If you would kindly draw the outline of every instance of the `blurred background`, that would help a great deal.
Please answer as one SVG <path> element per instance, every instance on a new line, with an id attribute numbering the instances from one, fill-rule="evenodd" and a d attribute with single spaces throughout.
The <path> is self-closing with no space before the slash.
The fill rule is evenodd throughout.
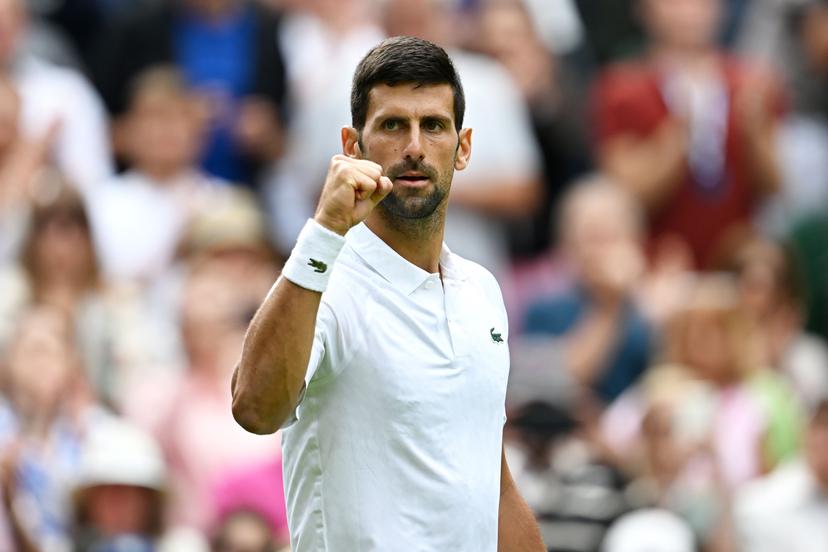
<path id="1" fill-rule="evenodd" d="M 386 35 L 417 35 L 449 49 L 466 88 L 467 125 L 475 129 L 472 165 L 454 179 L 446 239 L 451 249 L 488 267 L 501 281 L 509 313 L 512 362 L 505 441 L 512 473 L 540 523 L 548 548 L 557 552 L 825 552 L 828 548 L 828 100 L 828 3 L 823 0 L 0 0 L 0 551 L 272 552 L 288 546 L 278 438 L 246 434 L 230 417 L 229 381 L 247 324 L 275 278 L 306 218 L 312 215 L 330 157 L 339 151 L 339 127 L 349 125 L 349 81 L 359 59 Z"/>

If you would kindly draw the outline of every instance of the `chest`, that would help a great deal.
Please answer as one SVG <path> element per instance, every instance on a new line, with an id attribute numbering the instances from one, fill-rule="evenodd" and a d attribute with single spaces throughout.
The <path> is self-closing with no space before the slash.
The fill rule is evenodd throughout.
<path id="1" fill-rule="evenodd" d="M 506 321 L 499 298 L 487 297 L 483 290 L 447 279 L 443 284 L 438 280 L 399 300 L 393 301 L 372 301 L 365 306 L 365 327 L 361 330 L 362 340 L 347 370 L 360 382 L 359 386 L 367 391 L 367 400 L 374 403 L 381 411 L 392 412 L 402 421 L 411 418 L 430 421 L 438 425 L 450 419 L 456 420 L 458 414 L 474 419 L 475 411 L 489 417 L 493 412 L 502 412 L 509 368 Z"/>

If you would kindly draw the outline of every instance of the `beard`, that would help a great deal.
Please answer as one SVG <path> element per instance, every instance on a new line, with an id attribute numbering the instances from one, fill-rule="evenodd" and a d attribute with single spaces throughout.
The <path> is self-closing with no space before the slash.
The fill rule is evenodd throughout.
<path id="1" fill-rule="evenodd" d="M 395 185 L 391 192 L 379 203 L 377 207 L 392 217 L 409 220 L 423 219 L 431 217 L 440 205 L 445 201 L 449 187 L 445 178 L 441 178 L 437 170 L 432 166 L 417 160 L 410 159 L 393 166 L 387 170 L 387 175 L 393 182 L 402 174 L 409 171 L 415 171 L 421 173 L 429 179 L 431 185 L 423 189 L 405 189 L 404 187 Z M 447 179 L 449 183 L 452 175 L 448 175 Z"/>

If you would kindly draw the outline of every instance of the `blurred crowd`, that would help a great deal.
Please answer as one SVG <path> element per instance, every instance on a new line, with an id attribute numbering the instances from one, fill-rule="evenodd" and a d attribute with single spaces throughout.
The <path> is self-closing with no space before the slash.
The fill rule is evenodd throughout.
<path id="1" fill-rule="evenodd" d="M 548 549 L 560 552 L 823 552 L 828 549 L 828 79 L 828 1 L 807 0 L 0 0 L 0 551 L 275 552 L 288 546 L 278 438 L 247 435 L 231 418 L 229 383 L 247 324 L 276 277 L 301 227 L 314 210 L 330 157 L 339 151 L 339 127 L 350 125 L 349 82 L 359 59 L 385 36 L 416 35 L 446 47 L 459 70 L 467 94 L 467 124 L 474 129 L 472 165 L 455 176 L 445 236 L 451 249 L 488 267 L 501 281 L 509 313 L 512 360 L 505 447 L 518 487 L 537 514 Z"/>

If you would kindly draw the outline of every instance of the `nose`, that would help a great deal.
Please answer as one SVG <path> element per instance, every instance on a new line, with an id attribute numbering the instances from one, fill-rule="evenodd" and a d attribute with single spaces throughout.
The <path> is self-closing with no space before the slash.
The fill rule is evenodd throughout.
<path id="1" fill-rule="evenodd" d="M 422 160 L 424 156 L 422 148 L 420 130 L 418 125 L 411 125 L 411 129 L 409 133 L 407 144 L 403 152 L 404 156 L 407 158 Z"/>

